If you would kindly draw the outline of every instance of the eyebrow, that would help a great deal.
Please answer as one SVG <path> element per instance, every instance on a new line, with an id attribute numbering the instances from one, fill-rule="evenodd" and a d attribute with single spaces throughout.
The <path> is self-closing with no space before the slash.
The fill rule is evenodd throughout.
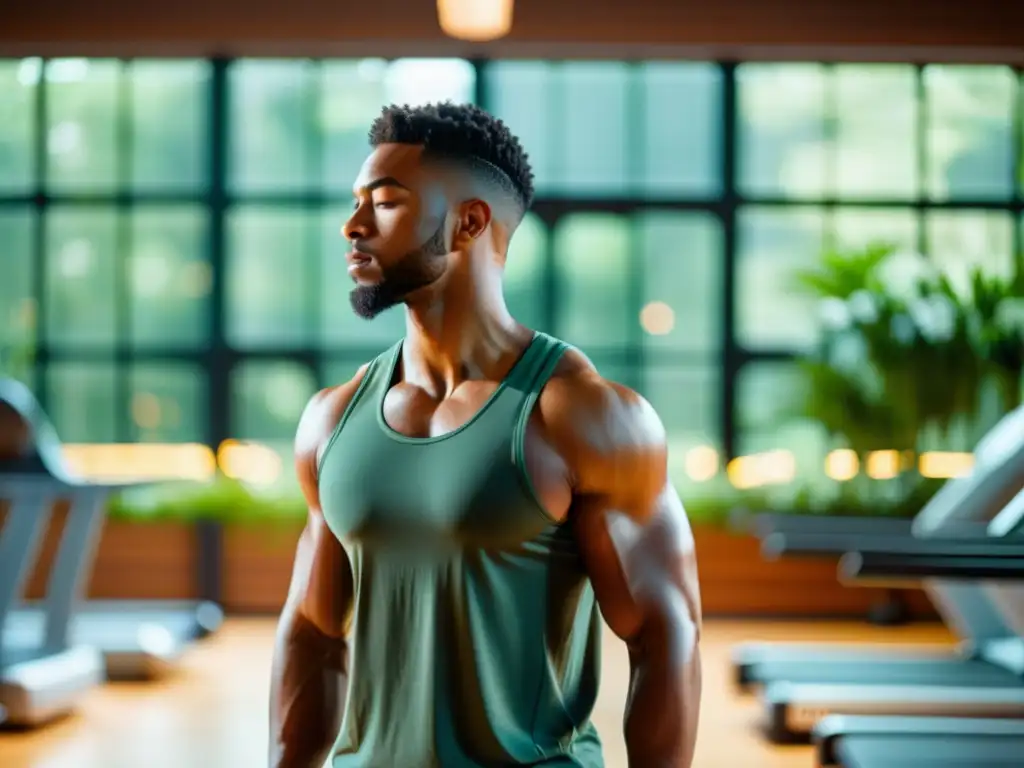
<path id="1" fill-rule="evenodd" d="M 367 192 L 371 192 L 376 189 L 384 187 L 396 187 L 404 190 L 409 191 L 407 187 L 395 178 L 390 176 L 385 176 L 374 180 L 361 187 L 361 191 Z"/>

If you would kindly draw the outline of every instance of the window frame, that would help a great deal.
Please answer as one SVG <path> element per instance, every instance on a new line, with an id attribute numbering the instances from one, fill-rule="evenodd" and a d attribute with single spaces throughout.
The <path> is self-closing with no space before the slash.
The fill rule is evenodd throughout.
<path id="1" fill-rule="evenodd" d="M 226 224 L 229 208 L 242 202 L 322 207 L 343 197 L 320 192 L 300 193 L 240 194 L 228 189 L 227 164 L 230 135 L 230 68 L 235 59 L 214 58 L 209 63 L 205 152 L 209 175 L 207 189 L 200 193 L 152 190 L 136 193 L 126 188 L 124 168 L 120 172 L 122 187 L 109 194 L 75 194 L 51 192 L 46 183 L 47 78 L 39 77 L 34 96 L 35 187 L 27 193 L 0 195 L 0 207 L 27 206 L 35 211 L 33 294 L 36 304 L 35 384 L 46 409 L 50 364 L 65 362 L 113 361 L 117 372 L 116 402 L 127 404 L 132 364 L 176 361 L 198 366 L 205 374 L 207 420 L 204 441 L 213 447 L 231 436 L 231 375 L 236 366 L 246 361 L 279 360 L 300 364 L 311 371 L 319 385 L 325 385 L 324 372 L 335 360 L 368 359 L 381 350 L 373 346 L 316 344 L 240 349 L 231 346 L 226 333 Z M 112 349 L 59 348 L 46 342 L 45 237 L 47 213 L 51 206 L 110 204 L 119 212 L 141 203 L 187 203 L 199 204 L 208 214 L 206 246 L 212 278 L 209 305 L 209 342 L 203 350 L 131 345 L 128 336 L 130 313 L 128 286 L 121 269 L 116 279 L 115 298 L 119 339 Z M 748 349 L 738 340 L 736 324 L 737 214 L 747 204 L 764 207 L 821 206 L 827 213 L 841 206 L 864 208 L 893 207 L 914 210 L 920 219 L 930 210 L 985 210 L 1010 212 L 1014 217 L 1014 253 L 1024 256 L 1024 197 L 1020 180 L 1015 180 L 1013 200 L 930 200 L 923 177 L 916 200 L 851 199 L 785 199 L 741 194 L 738 182 L 738 101 L 737 62 L 713 62 L 721 71 L 719 164 L 720 192 L 711 196 L 603 197 L 541 196 L 532 210 L 550 233 L 566 216 L 583 212 L 627 214 L 650 210 L 697 212 L 713 215 L 720 222 L 722 255 L 721 294 L 713 300 L 719 309 L 721 336 L 717 354 L 660 352 L 646 355 L 638 332 L 625 348 L 595 354 L 595 360 L 636 367 L 639 387 L 647 365 L 715 367 L 720 371 L 721 391 L 717 421 L 721 451 L 729 458 L 737 453 L 737 380 L 746 365 L 793 360 L 798 351 L 784 348 Z M 122 63 L 116 129 L 119 151 L 131 157 L 131 59 L 117 59 Z M 1024 162 L 1024 75 L 1016 66 L 1017 92 L 1014 115 L 1012 172 L 1017 176 Z M 557 281 L 551 237 L 542 262 L 546 327 L 553 327 L 556 310 Z M 924 108 L 924 64 L 915 64 L 918 156 L 926 152 L 928 110 Z M 489 102 L 487 60 L 472 60 L 476 72 L 474 102 L 486 106 Z M 116 434 L 123 440 L 132 435 L 129 406 L 119 407 Z M 119 264 L 128 252 L 130 235 L 121 226 L 117 244 Z M 637 305 L 642 299 L 643 274 L 631 277 L 630 294 Z M 630 86 L 629 100 L 634 100 L 642 86 Z M 309 152 L 315 155 L 323 150 L 315 140 Z M 631 120 L 643 120 L 642 110 L 636 109 Z M 320 68 L 324 59 L 314 59 L 309 65 Z M 310 299 L 320 302 L 318 291 Z M 643 62 L 625 62 L 639 67 Z"/>

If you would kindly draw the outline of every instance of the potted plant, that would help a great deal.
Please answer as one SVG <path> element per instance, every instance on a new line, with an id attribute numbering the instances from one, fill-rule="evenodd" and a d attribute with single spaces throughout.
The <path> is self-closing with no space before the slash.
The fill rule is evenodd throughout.
<path id="1" fill-rule="evenodd" d="M 923 256 L 900 253 L 888 245 L 875 245 L 851 253 L 827 252 L 818 267 L 797 274 L 797 288 L 819 298 L 823 333 L 820 349 L 798 362 L 804 378 L 806 396 L 787 405 L 786 413 L 817 421 L 838 443 L 854 451 L 862 461 L 874 450 L 895 450 L 908 457 L 923 449 L 968 450 L 1004 414 L 1020 404 L 1024 360 L 1024 309 L 1018 283 L 974 270 L 965 289 L 959 290 Z M 851 490 L 879 502 L 879 493 L 889 498 L 884 507 L 911 513 L 931 486 L 923 481 L 913 461 L 902 462 L 895 483 L 875 483 L 862 476 L 838 488 L 848 498 Z"/>
<path id="2" fill-rule="evenodd" d="M 219 473 L 211 482 L 196 484 L 172 483 L 122 494 L 112 501 L 109 514 L 112 525 L 119 524 L 154 542 L 152 525 L 176 526 L 190 531 L 193 538 L 191 561 L 188 566 L 193 577 L 198 570 L 198 548 L 194 543 L 196 524 L 215 523 L 220 527 L 220 547 L 217 553 L 221 602 L 227 610 L 235 612 L 272 612 L 280 609 L 286 592 L 297 540 L 306 515 L 305 503 L 300 494 L 289 490 L 282 492 L 256 488 Z M 97 573 L 121 569 L 125 566 L 112 556 L 104 560 L 98 558 Z"/>

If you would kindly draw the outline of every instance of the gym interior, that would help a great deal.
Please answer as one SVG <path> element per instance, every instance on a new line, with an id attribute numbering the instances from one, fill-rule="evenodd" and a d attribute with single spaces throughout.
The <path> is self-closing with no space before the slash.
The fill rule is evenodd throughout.
<path id="1" fill-rule="evenodd" d="M 0 761 L 5 768 L 218 768 L 266 765 L 272 643 L 305 513 L 292 465 L 293 436 L 303 407 L 317 389 L 343 381 L 404 333 L 400 308 L 367 323 L 351 314 L 341 234 L 370 124 L 385 103 L 474 102 L 504 119 L 529 150 L 538 195 L 511 243 L 504 288 L 515 318 L 581 348 L 604 376 L 639 391 L 661 415 L 669 443 L 669 470 L 692 524 L 703 604 L 703 701 L 695 766 L 892 768 L 1021 766 L 1024 756 L 1024 547 L 1014 539 L 1024 526 L 1024 4 L 1002 2 L 728 0 L 712 3 L 505 0 L 369 3 L 80 3 L 40 0 L 5 7 L 0 28 Z M 630 675 L 626 648 L 608 633 L 595 721 L 609 768 L 628 767 L 621 726 Z"/>

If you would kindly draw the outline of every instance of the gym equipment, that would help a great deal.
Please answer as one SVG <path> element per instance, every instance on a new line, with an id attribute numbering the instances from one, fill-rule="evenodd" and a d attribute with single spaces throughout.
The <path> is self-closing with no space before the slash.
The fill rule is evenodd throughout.
<path id="1" fill-rule="evenodd" d="M 1024 753 L 1024 721 L 1007 719 L 830 715 L 816 725 L 813 736 L 816 747 L 818 765 L 823 767 L 842 766 L 849 768 L 912 768 L 916 766 L 938 766 L 942 768 L 1006 768 L 1020 765 L 1020 755 Z"/>
<path id="2" fill-rule="evenodd" d="M 733 653 L 739 686 L 764 685 L 763 696 L 769 715 L 769 736 L 776 741 L 784 742 L 806 738 L 813 723 L 846 701 L 845 694 L 869 701 L 872 695 L 859 686 L 878 684 L 981 686 L 1003 689 L 1011 703 L 1016 701 L 1009 691 L 1021 688 L 1021 677 L 992 659 L 1020 635 L 1007 621 L 1006 605 L 997 605 L 989 591 L 979 585 L 928 578 L 924 584 L 941 615 L 963 640 L 958 653 L 895 652 L 869 648 L 823 648 L 810 644 L 785 645 L 763 644 L 741 646 Z M 889 534 L 872 537 L 867 519 L 860 530 L 838 532 L 831 543 L 829 534 L 811 525 L 803 532 L 795 525 L 772 541 L 776 549 L 807 554 L 840 554 L 856 545 L 864 549 L 886 550 L 891 548 L 927 552 L 927 543 L 979 530 L 979 521 L 990 519 L 987 534 L 1004 536 L 1020 525 L 1020 516 L 1006 506 L 1007 498 L 1024 486 L 1024 408 L 1019 408 L 1001 421 L 977 447 L 975 468 L 968 476 L 949 481 L 920 513 L 929 524 L 912 526 L 912 531 L 925 533 L 929 539 Z M 976 537 L 956 543 L 962 548 L 978 542 Z M 991 519 L 999 510 L 998 523 Z"/>
<path id="3" fill-rule="evenodd" d="M 941 768 L 1001 768 L 1020 765 L 1024 754 L 1024 719 L 998 719 L 1000 705 L 989 700 L 990 708 L 978 710 L 982 718 L 905 716 L 831 715 L 818 722 L 812 731 L 820 765 L 850 768 L 909 768 L 914 765 L 937 766 Z M 998 579 L 1002 582 L 1018 582 L 1024 578 L 1024 546 L 1019 546 L 1015 555 L 1007 547 L 996 547 L 991 558 L 975 555 L 965 556 L 952 545 L 946 552 L 931 556 L 915 552 L 902 558 L 899 552 L 854 552 L 845 554 L 839 570 L 844 581 L 889 580 L 924 576 L 960 580 Z M 936 702 L 934 696 L 922 698 L 915 714 L 931 709 Z M 970 702 L 984 706 L 987 697 L 968 691 Z M 884 690 L 881 695 L 896 695 L 905 700 L 908 689 L 897 692 Z M 946 695 L 950 702 L 965 692 L 954 690 Z M 1019 496 L 1019 505 L 1024 507 L 1023 490 Z M 1024 649 L 1024 641 L 1017 647 Z"/>
<path id="4" fill-rule="evenodd" d="M 112 600 L 83 602 L 77 609 L 72 621 L 72 637 L 102 650 L 107 680 L 141 680 L 157 678 L 170 673 L 180 661 L 190 643 L 202 639 L 215 631 L 223 623 L 223 613 L 216 604 L 208 601 L 151 601 Z M 7 637 L 17 644 L 30 644 L 44 632 L 46 616 L 44 610 L 36 608 L 21 608 L 14 613 Z"/>
<path id="5" fill-rule="evenodd" d="M 91 517 L 80 529 L 70 529 L 71 515 L 61 543 L 82 562 L 78 570 L 53 568 L 47 597 L 42 606 L 25 606 L 8 612 L 2 637 L 3 644 L 29 648 L 44 643 L 49 635 L 52 609 L 49 594 L 55 589 L 75 600 L 86 586 L 102 524 L 107 499 L 113 491 L 141 485 L 101 485 L 85 483 L 74 477 L 64 465 L 60 442 L 29 391 L 18 382 L 0 381 L 0 406 L 9 408 L 20 418 L 24 451 L 32 451 L 35 458 L 18 476 L 42 492 L 25 500 L 26 512 L 42 530 L 53 501 L 61 497 L 72 499 L 72 512 L 88 503 Z M 79 602 L 68 618 L 71 643 L 96 648 L 102 653 L 107 679 L 150 679 L 172 670 L 190 643 L 216 631 L 224 620 L 220 606 L 208 601 L 114 601 Z M 0 460 L 0 477 L 9 478 L 20 468 Z"/>
<path id="6" fill-rule="evenodd" d="M 856 516 L 804 515 L 777 513 L 761 513 L 751 517 L 749 523 L 739 526 L 763 540 L 775 534 L 800 533 L 817 533 L 827 535 L 854 535 L 858 534 L 873 535 L 910 535 L 912 528 L 912 520 L 895 518 L 868 518 Z"/>
<path id="7" fill-rule="evenodd" d="M 98 535 L 103 487 L 81 489 L 71 507 L 48 586 L 46 624 L 42 642 L 25 646 L 9 642 L 3 631 L 40 545 L 46 520 L 38 509 L 48 506 L 55 495 L 67 490 L 57 477 L 45 477 L 39 472 L 46 458 L 38 453 L 26 451 L 25 439 L 28 433 L 18 408 L 30 405 L 20 392 L 6 392 L 7 397 L 0 401 L 0 457 L 7 470 L 0 475 L 0 497 L 8 501 L 4 524 L 0 536 L 0 707 L 5 713 L 5 725 L 34 726 L 72 711 L 86 691 L 103 679 L 103 661 L 98 651 L 86 645 L 69 642 L 68 629 L 74 602 L 74 585 L 88 569 L 86 549 Z"/>
<path id="8" fill-rule="evenodd" d="M 939 579 L 954 587 L 957 583 L 980 590 L 994 609 L 1004 611 L 1006 637 L 990 639 L 963 658 L 917 657 L 899 664 L 891 659 L 881 663 L 846 664 L 833 670 L 822 668 L 802 677 L 796 670 L 765 685 L 762 697 L 770 718 L 770 736 L 777 741 L 789 741 L 806 735 L 821 718 L 830 713 L 865 714 L 1008 717 L 1024 717 L 1024 611 L 1012 601 L 1020 592 L 997 583 L 1008 578 L 1019 582 L 1019 570 L 1024 562 L 1024 542 L 1018 537 L 991 540 L 985 549 L 976 539 L 912 541 L 906 551 L 899 551 L 904 542 L 893 541 L 870 550 L 844 554 L 839 565 L 840 580 L 847 582 L 879 581 L 888 586 L 895 580 Z M 1019 532 L 1024 528 L 1024 504 L 1014 501 L 995 517 L 990 527 Z"/>

